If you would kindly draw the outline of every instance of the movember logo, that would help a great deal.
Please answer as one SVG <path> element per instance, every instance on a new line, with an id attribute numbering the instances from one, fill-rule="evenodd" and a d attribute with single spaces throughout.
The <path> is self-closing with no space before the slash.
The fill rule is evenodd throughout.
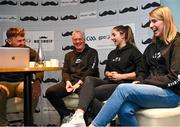
<path id="1" fill-rule="evenodd" d="M 152 40 L 153 39 L 149 38 L 144 41 L 142 39 L 142 44 L 148 44 L 152 42 Z"/>
<path id="2" fill-rule="evenodd" d="M 150 26 L 150 21 L 148 21 L 148 22 L 143 25 L 142 23 L 141 27 L 143 28 L 146 28 Z"/>
<path id="3" fill-rule="evenodd" d="M 125 8 L 121 10 L 119 10 L 119 13 L 122 13 L 120 14 L 130 12 L 134 12 L 138 10 L 138 7 L 134 8 L 135 7 L 128 7 L 130 8 Z"/>
<path id="4" fill-rule="evenodd" d="M 41 36 L 38 38 L 43 39 L 47 39 L 49 37 L 45 36 Z"/>
<path id="5" fill-rule="evenodd" d="M 145 7 L 141 6 L 141 10 L 142 9 L 144 10 L 152 7 L 156 7 L 160 6 L 160 4 L 156 2 L 152 2 L 154 3 L 149 3 L 144 6 Z"/>
<path id="6" fill-rule="evenodd" d="M 38 6 L 38 3 L 36 3 L 32 1 L 27 1 L 23 2 L 20 2 L 20 5 L 23 6 Z"/>
<path id="7" fill-rule="evenodd" d="M 51 16 L 47 16 L 45 17 L 41 17 L 41 20 L 44 21 L 57 21 L 58 19 L 58 17 Z"/>
<path id="8" fill-rule="evenodd" d="M 71 45 L 72 46 L 67 46 L 63 48 L 62 46 L 62 49 L 63 51 L 67 50 L 71 50 L 75 47 Z"/>
<path id="9" fill-rule="evenodd" d="M 90 3 L 96 2 L 98 0 L 80 0 L 80 2 L 81 4 Z"/>
<path id="10" fill-rule="evenodd" d="M 69 15 L 65 15 L 67 16 L 61 17 L 61 20 L 76 20 L 77 18 L 77 16 Z"/>
<path id="11" fill-rule="evenodd" d="M 103 62 L 100 61 L 101 66 L 102 65 L 106 65 L 107 64 L 107 60 L 101 61 Z"/>
<path id="12" fill-rule="evenodd" d="M 56 6 L 60 3 L 59 2 L 51 1 L 50 2 L 48 1 L 40 4 L 43 6 Z"/>
<path id="13" fill-rule="evenodd" d="M 17 2 L 12 1 L 8 1 L 4 0 L 5 1 L 1 1 L 0 4 L 1 5 L 10 5 L 14 6 L 17 5 Z"/>
<path id="14" fill-rule="evenodd" d="M 117 13 L 115 9 L 115 11 L 109 10 L 110 11 L 105 11 L 101 13 L 99 13 L 99 16 L 102 16 L 100 17 L 110 15 L 115 15 Z"/>
<path id="15" fill-rule="evenodd" d="M 63 37 L 70 36 L 72 35 L 73 31 L 69 32 L 68 31 L 64 33 L 62 33 L 62 35 Z"/>
<path id="16" fill-rule="evenodd" d="M 23 21 L 38 21 L 38 17 L 34 18 L 36 17 L 30 16 L 26 16 L 24 17 L 20 17 L 20 20 Z"/>

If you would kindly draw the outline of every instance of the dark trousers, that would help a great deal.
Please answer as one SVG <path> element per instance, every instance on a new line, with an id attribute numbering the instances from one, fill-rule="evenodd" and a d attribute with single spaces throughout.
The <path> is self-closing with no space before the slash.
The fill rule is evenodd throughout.
<path id="1" fill-rule="evenodd" d="M 102 102 L 108 99 L 111 95 L 115 89 L 118 85 L 119 84 L 111 84 L 109 81 L 105 80 L 95 77 L 87 76 L 81 89 L 80 94 L 80 98 L 78 108 L 83 109 L 86 113 L 87 109 L 89 109 L 96 115 L 100 110 L 103 104 Z"/>
<path id="2" fill-rule="evenodd" d="M 59 84 L 54 85 L 50 87 L 46 90 L 46 96 L 47 98 L 54 107 L 58 112 L 61 117 L 61 120 L 66 116 L 70 114 L 73 111 L 68 109 L 67 108 L 63 100 L 63 98 L 73 93 L 71 92 L 67 92 L 65 87 L 65 83 L 64 82 L 60 82 Z M 74 91 L 78 93 L 79 89 L 76 91 Z"/>
<path id="3" fill-rule="evenodd" d="M 104 101 L 108 99 L 117 86 L 119 84 L 108 84 L 109 82 L 105 80 L 103 80 L 99 78 L 88 76 L 87 76 L 81 88 L 80 88 L 76 91 L 75 92 L 79 94 L 80 98 L 78 108 L 80 108 L 87 112 L 88 107 L 93 114 L 97 114 L 101 108 L 103 104 L 102 101 Z M 73 93 L 70 92 L 69 94 L 66 90 L 64 82 L 60 82 L 60 83 L 55 85 L 48 88 L 46 92 L 46 97 L 58 112 L 61 117 L 61 120 L 72 112 L 72 110 L 67 109 L 63 100 L 63 98 Z"/>

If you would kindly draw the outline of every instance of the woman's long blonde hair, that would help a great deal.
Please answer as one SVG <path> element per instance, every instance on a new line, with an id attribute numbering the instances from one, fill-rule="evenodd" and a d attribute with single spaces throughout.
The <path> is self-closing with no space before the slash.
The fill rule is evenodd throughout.
<path id="1" fill-rule="evenodd" d="M 168 44 L 172 42 L 172 41 L 175 37 L 177 33 L 177 28 L 174 22 L 172 14 L 170 9 L 166 6 L 160 6 L 156 8 L 149 13 L 149 16 L 157 18 L 159 20 L 163 21 L 164 25 L 163 34 L 162 32 L 162 37 L 161 39 L 165 41 L 166 44 Z M 155 39 L 155 37 L 152 38 Z"/>

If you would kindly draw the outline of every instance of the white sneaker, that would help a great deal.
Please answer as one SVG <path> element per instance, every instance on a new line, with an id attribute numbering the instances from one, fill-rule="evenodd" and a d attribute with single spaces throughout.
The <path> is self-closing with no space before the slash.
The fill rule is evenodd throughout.
<path id="1" fill-rule="evenodd" d="M 77 112 L 75 112 L 75 113 L 72 117 L 72 119 L 68 122 L 70 123 L 65 123 L 60 126 L 62 127 L 86 127 L 85 121 L 83 117 L 83 115 L 81 115 Z"/>
<path id="2" fill-rule="evenodd" d="M 71 117 L 75 114 L 71 113 L 67 116 L 65 117 L 64 117 L 61 124 L 68 123 L 72 120 L 73 117 Z"/>

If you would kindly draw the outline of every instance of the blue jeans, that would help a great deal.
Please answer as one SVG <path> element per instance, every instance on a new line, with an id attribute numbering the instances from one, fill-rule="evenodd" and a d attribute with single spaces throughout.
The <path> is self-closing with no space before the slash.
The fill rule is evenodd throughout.
<path id="1" fill-rule="evenodd" d="M 176 107 L 178 104 L 180 97 L 180 96 L 176 94 L 172 91 L 169 89 L 164 89 L 156 86 L 144 84 L 123 83 L 118 86 L 106 103 L 92 122 L 93 126 L 105 126 L 118 114 L 120 120 L 120 124 L 123 126 L 138 126 L 138 124 L 137 120 L 135 116 L 135 112 L 141 108 L 155 108 Z"/>

